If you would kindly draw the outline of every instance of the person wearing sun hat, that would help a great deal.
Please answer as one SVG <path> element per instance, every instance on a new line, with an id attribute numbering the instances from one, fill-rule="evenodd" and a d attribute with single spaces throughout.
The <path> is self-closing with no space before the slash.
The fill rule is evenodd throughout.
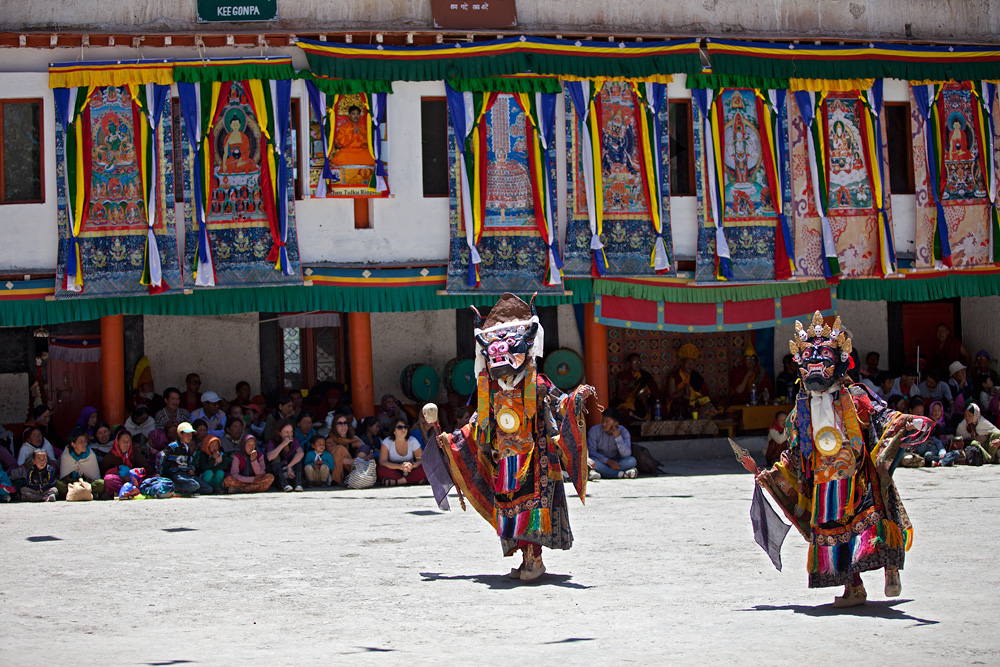
<path id="1" fill-rule="evenodd" d="M 177 427 L 177 439 L 164 448 L 161 466 L 161 475 L 173 479 L 175 492 L 179 495 L 189 496 L 213 493 L 213 486 L 196 476 L 191 457 L 193 453 L 191 444 L 195 430 L 189 422 L 182 422 Z"/>
<path id="2" fill-rule="evenodd" d="M 221 438 L 225 435 L 226 415 L 220 408 L 221 399 L 217 393 L 213 391 L 206 391 L 201 395 L 202 407 L 195 410 L 191 415 L 192 422 L 200 419 L 204 420 L 208 427 L 208 434 Z"/>
<path id="3" fill-rule="evenodd" d="M 155 387 L 150 363 L 147 356 L 143 356 L 137 363 L 133 374 L 132 383 L 133 394 L 130 399 L 130 410 L 140 406 L 145 406 L 149 411 L 149 415 L 154 415 L 164 407 L 163 399 L 155 393 Z"/>

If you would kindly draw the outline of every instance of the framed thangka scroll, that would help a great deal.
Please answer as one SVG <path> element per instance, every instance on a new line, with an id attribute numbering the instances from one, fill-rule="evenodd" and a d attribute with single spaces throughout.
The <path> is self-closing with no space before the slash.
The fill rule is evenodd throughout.
<path id="1" fill-rule="evenodd" d="M 173 150 L 170 103 L 166 85 L 134 85 L 63 88 L 56 90 L 57 124 L 56 133 L 59 240 L 56 298 L 111 297 L 157 293 L 182 288 L 174 221 Z"/>
<path id="2" fill-rule="evenodd" d="M 590 82 L 566 83 L 567 189 L 567 223 L 564 272 L 569 276 L 633 276 L 666 273 L 673 264 L 669 217 L 669 148 L 668 117 L 664 85 L 626 82 L 608 80 L 602 84 Z M 658 267 L 653 257 L 658 241 L 657 224 L 662 226 L 662 257 Z"/>
<path id="3" fill-rule="evenodd" d="M 310 82 L 307 85 L 310 98 L 309 147 L 309 191 L 312 198 L 363 197 L 388 197 L 390 193 L 388 182 L 388 144 L 386 114 L 387 93 L 326 94 Z"/>
<path id="4" fill-rule="evenodd" d="M 468 133 L 467 151 L 461 154 L 454 124 L 449 125 L 450 241 L 447 289 L 449 293 L 562 292 L 563 285 L 545 278 L 550 267 L 551 203 L 555 198 L 554 160 L 542 160 L 532 119 L 513 94 L 489 93 L 474 96 L 481 101 L 479 121 Z M 477 176 L 471 184 L 462 182 L 464 165 L 468 165 Z M 537 119 L 546 114 L 534 112 L 536 95 L 524 95 L 522 101 L 528 104 Z M 554 112 L 554 95 L 542 95 L 549 106 L 550 127 Z M 472 247 L 481 261 L 470 265 Z M 550 173 L 545 177 L 543 164 L 547 165 Z M 548 221 L 538 218 L 541 211 Z"/>
<path id="5" fill-rule="evenodd" d="M 929 267 L 939 263 L 956 267 L 969 267 L 993 262 L 996 258 L 990 243 L 995 211 L 991 204 L 996 198 L 996 185 L 989 186 L 997 155 L 991 154 L 998 140 L 984 111 L 996 103 L 996 87 L 985 83 L 980 90 L 971 82 L 952 82 L 947 84 L 911 86 L 915 178 L 917 194 L 916 253 L 914 264 L 918 267 Z"/>

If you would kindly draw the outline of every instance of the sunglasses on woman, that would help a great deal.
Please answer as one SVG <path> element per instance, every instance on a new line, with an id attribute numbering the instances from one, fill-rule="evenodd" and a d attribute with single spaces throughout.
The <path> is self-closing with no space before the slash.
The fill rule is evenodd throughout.
<path id="1" fill-rule="evenodd" d="M 400 424 L 395 427 L 396 430 L 405 430 L 408 428 L 404 425 Z"/>
<path id="2" fill-rule="evenodd" d="M 337 427 L 338 426 L 343 425 L 348 425 L 348 422 L 344 421 L 340 421 L 336 422 Z"/>

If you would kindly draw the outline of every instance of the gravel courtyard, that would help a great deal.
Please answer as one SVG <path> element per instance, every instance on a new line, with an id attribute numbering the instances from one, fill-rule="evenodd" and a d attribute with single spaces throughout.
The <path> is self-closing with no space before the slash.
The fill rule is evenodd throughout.
<path id="1" fill-rule="evenodd" d="M 792 529 L 783 547 L 784 572 L 777 572 L 753 540 L 748 514 L 753 480 L 731 460 L 670 463 L 671 476 L 591 483 L 586 506 L 569 499 L 575 544 L 571 552 L 544 552 L 548 573 L 532 586 L 509 580 L 506 572 L 519 562 L 501 558 L 498 539 L 474 511 L 438 512 L 427 486 L 121 502 L 0 505 L 0 609 L 1 665 L 100 664 L 116 665 L 343 664 L 608 664 L 862 664 L 897 665 L 1000 664 L 998 529 L 1000 522 L 1000 467 L 898 470 L 895 477 L 916 530 L 915 544 L 908 554 L 900 599 L 884 599 L 881 572 L 864 575 L 870 604 L 845 612 L 829 606 L 838 589 L 809 590 L 806 586 L 806 544 Z"/>

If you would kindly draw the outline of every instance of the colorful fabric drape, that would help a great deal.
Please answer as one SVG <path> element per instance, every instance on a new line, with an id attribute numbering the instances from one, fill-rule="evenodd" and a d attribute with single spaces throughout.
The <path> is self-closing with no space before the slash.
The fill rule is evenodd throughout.
<path id="1" fill-rule="evenodd" d="M 788 186 L 787 132 L 785 120 L 786 110 L 786 91 L 770 89 L 765 91 L 757 90 L 759 112 L 764 119 L 763 127 L 766 131 L 765 161 L 770 181 L 773 185 L 771 192 L 773 207 L 777 211 L 779 219 L 775 237 L 775 278 L 780 281 L 790 278 L 795 272 L 794 249 L 794 241 L 784 206 L 785 191 Z"/>
<path id="2" fill-rule="evenodd" d="M 179 63 L 177 71 L 178 84 L 192 172 L 193 220 L 186 240 L 196 286 L 234 286 L 238 284 L 279 284 L 294 281 L 299 273 L 297 241 L 294 232 L 293 193 L 289 187 L 288 161 L 291 150 L 290 111 L 290 81 L 285 70 L 291 65 L 288 59 Z M 266 77 L 250 79 L 230 79 L 249 73 Z"/>
<path id="3" fill-rule="evenodd" d="M 701 123 L 699 135 L 703 143 L 704 166 L 705 178 L 698 181 L 705 184 L 703 190 L 707 190 L 709 195 L 708 205 L 715 232 L 714 261 L 716 277 L 721 280 L 728 280 L 733 278 L 730 249 L 723 228 L 723 203 L 721 189 L 722 184 L 721 163 L 721 148 L 718 144 L 718 126 L 714 120 L 713 106 L 715 102 L 715 91 L 708 89 L 696 89 L 691 91 L 695 104 L 693 114 L 696 124 Z"/>
<path id="4" fill-rule="evenodd" d="M 388 95 L 384 92 L 329 93 L 319 88 L 313 81 L 307 80 L 306 84 L 311 112 L 310 123 L 310 146 L 318 145 L 322 152 L 310 151 L 310 191 L 313 198 L 336 197 L 388 197 L 390 193 L 388 183 L 387 166 L 383 158 L 383 126 L 385 122 Z M 350 110 L 358 107 L 358 122 L 353 121 Z"/>
<path id="5" fill-rule="evenodd" d="M 941 163 L 939 155 L 941 146 L 940 126 L 935 101 L 941 90 L 940 84 L 911 85 L 912 94 L 923 123 L 926 157 L 926 165 L 930 191 L 937 210 L 933 244 L 933 258 L 935 262 L 939 261 L 946 266 L 951 266 L 951 251 L 944 208 L 941 201 L 941 179 L 940 175 Z"/>
<path id="6" fill-rule="evenodd" d="M 604 276 L 608 266 L 608 262 L 601 239 L 603 228 L 603 214 L 604 198 L 596 196 L 596 192 L 603 192 L 600 129 L 600 119 L 597 112 L 595 99 L 599 94 L 604 81 L 597 80 L 593 82 L 585 81 L 567 82 L 565 85 L 580 123 L 586 128 L 580 134 L 582 145 L 582 158 L 581 163 L 586 192 L 587 212 L 591 235 L 589 247 L 593 254 L 593 267 L 596 275 Z"/>
<path id="7" fill-rule="evenodd" d="M 890 196 L 886 175 L 888 170 L 882 141 L 883 87 L 884 79 L 875 79 L 870 87 L 862 96 L 868 115 L 865 125 L 865 148 L 870 177 L 874 191 L 875 204 L 879 214 L 878 241 L 878 275 L 883 277 L 896 272 L 896 261 L 893 231 L 888 212 Z"/>
<path id="8" fill-rule="evenodd" d="M 60 226 L 59 299 L 86 292 L 86 296 L 114 296 L 147 292 L 155 294 L 181 284 L 174 237 L 173 207 L 167 205 L 167 196 L 173 194 L 172 140 L 169 119 L 169 84 L 169 64 L 162 61 L 141 61 L 126 67 L 117 62 L 53 64 L 50 68 L 50 84 L 68 84 L 53 89 L 57 121 L 58 186 L 60 214 L 67 223 Z"/>
<path id="9" fill-rule="evenodd" d="M 664 191 L 670 189 L 664 186 L 661 150 L 663 143 L 663 134 L 660 118 L 667 105 L 666 84 L 650 82 L 632 84 L 633 92 L 638 106 L 642 107 L 642 119 L 639 123 L 644 191 L 656 234 L 656 238 L 650 257 L 650 266 L 658 273 L 668 273 L 671 268 L 669 256 L 663 238 L 664 225 L 663 207 Z"/>
<path id="10" fill-rule="evenodd" d="M 990 247 L 992 251 L 992 262 L 1000 262 L 1000 211 L 997 200 L 998 190 L 998 178 L 995 149 L 996 141 L 996 130 L 994 113 L 997 99 L 997 84 L 993 82 L 980 82 L 980 89 L 972 88 L 980 103 L 979 116 L 980 141 L 983 148 L 982 152 L 983 172 L 986 180 L 990 209 Z"/>
<path id="11" fill-rule="evenodd" d="M 826 141 L 822 129 L 823 122 L 817 122 L 821 106 L 826 94 L 807 91 L 795 91 L 794 96 L 798 106 L 801 119 L 806 128 L 808 147 L 810 175 L 814 199 L 821 223 L 823 267 L 824 276 L 829 280 L 836 280 L 840 273 L 839 261 L 828 215 L 829 205 L 827 196 L 828 190 L 827 184 L 828 162 L 826 155 Z"/>
<path id="12" fill-rule="evenodd" d="M 545 132 L 554 116 L 554 100 L 534 100 L 529 96 L 520 102 L 512 94 L 459 92 L 447 85 L 450 122 L 451 239 L 449 256 L 448 293 L 500 293 L 507 291 L 523 294 L 535 291 L 562 291 L 562 281 L 554 282 L 559 263 L 554 224 L 551 161 L 546 178 L 542 144 L 537 128 Z M 551 184 L 547 192 L 541 191 L 547 183 Z"/>

